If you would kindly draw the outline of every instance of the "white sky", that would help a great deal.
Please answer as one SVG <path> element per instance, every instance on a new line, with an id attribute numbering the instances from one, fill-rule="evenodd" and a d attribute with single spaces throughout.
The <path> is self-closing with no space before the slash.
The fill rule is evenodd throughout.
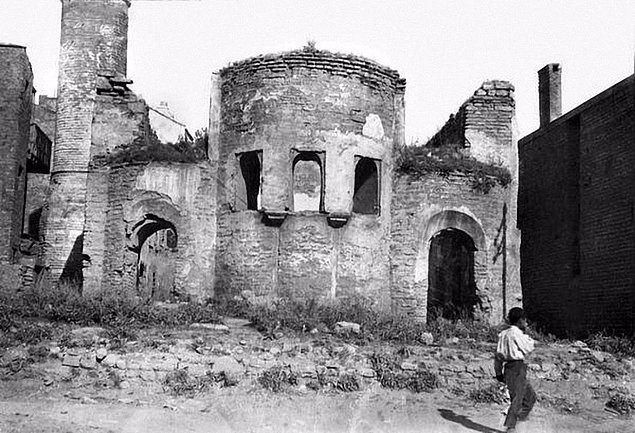
<path id="1" fill-rule="evenodd" d="M 537 129 L 538 120 L 536 71 L 547 63 L 559 62 L 563 69 L 563 112 L 567 111 L 633 73 L 635 30 L 635 0 L 472 1 L 468 0 L 411 1 L 401 0 L 136 0 L 130 10 L 128 77 L 134 80 L 133 89 L 151 103 L 166 100 L 174 113 L 194 130 L 207 125 L 210 74 L 232 62 L 256 55 L 300 48 L 309 40 L 316 40 L 318 48 L 365 56 L 397 70 L 407 79 L 406 102 L 408 139 L 430 137 L 485 79 L 509 80 L 516 86 L 517 116 L 521 137 Z M 34 71 L 37 93 L 53 95 L 56 89 L 61 4 L 60 0 L 0 0 L 0 42 L 26 45 Z"/>

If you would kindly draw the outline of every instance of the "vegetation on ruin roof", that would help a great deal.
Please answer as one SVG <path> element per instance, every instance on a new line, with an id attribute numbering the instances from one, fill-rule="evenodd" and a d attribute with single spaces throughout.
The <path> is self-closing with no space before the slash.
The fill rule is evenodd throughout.
<path id="1" fill-rule="evenodd" d="M 150 162 L 163 162 L 192 163 L 202 161 L 207 159 L 207 147 L 208 135 L 206 129 L 195 131 L 193 142 L 182 137 L 177 143 L 165 143 L 161 142 L 152 130 L 147 140 L 135 143 L 131 146 L 123 147 L 108 155 L 103 160 L 98 162 L 98 165 L 111 165 Z"/>
<path id="2" fill-rule="evenodd" d="M 508 169 L 500 165 L 485 163 L 463 153 L 455 147 L 449 146 L 442 146 L 436 147 L 421 145 L 404 146 L 397 150 L 396 161 L 396 172 L 418 178 L 422 178 L 431 174 L 435 174 L 445 177 L 455 173 L 460 173 L 469 177 L 472 181 L 472 189 L 486 194 L 497 185 L 504 187 L 511 183 L 511 174 Z"/>

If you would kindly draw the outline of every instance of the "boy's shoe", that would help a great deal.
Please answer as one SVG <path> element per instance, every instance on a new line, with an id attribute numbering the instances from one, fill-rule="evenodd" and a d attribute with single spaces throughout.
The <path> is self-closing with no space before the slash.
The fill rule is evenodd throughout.
<path id="1" fill-rule="evenodd" d="M 515 427 L 509 427 L 506 429 L 506 433 L 516 433 L 517 431 Z"/>

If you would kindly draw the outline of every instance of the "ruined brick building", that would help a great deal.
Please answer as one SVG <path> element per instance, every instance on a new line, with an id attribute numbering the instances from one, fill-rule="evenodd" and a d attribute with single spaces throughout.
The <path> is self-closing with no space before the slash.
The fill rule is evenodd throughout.
<path id="1" fill-rule="evenodd" d="M 31 76 L 24 50 L 14 53 L 25 66 L 18 70 L 4 67 L 0 74 L 14 80 L 0 89 L 18 123 L 0 122 L 12 135 L 1 134 L 2 141 L 12 143 L 10 163 L 3 167 L 3 261 L 19 263 L 18 244 L 24 219 L 24 239 L 35 236 L 43 250 L 35 272 L 80 283 L 85 295 L 116 289 L 157 301 L 229 295 L 341 298 L 353 295 L 369 297 L 381 308 L 392 308 L 422 320 L 439 313 L 454 318 L 458 312 L 499 321 L 505 309 L 521 302 L 519 271 L 519 240 L 515 222 L 517 181 L 513 86 L 504 81 L 486 81 L 425 146 L 405 147 L 405 80 L 395 71 L 361 57 L 329 53 L 309 47 L 298 51 L 256 57 L 229 65 L 212 76 L 209 128 L 204 153 L 161 142 L 152 131 L 147 105 L 130 90 L 126 72 L 128 0 L 63 0 L 58 98 L 55 106 L 42 99 L 36 111 L 44 124 L 49 112 L 56 113 L 49 183 L 36 176 L 26 189 L 38 186 L 23 206 L 24 164 L 29 143 L 26 125 L 31 114 Z M 50 139 L 53 131 L 39 127 Z M 37 173 L 49 171 L 45 162 Z"/>
<path id="2" fill-rule="evenodd" d="M 530 315 L 559 334 L 579 334 L 606 329 L 632 332 L 635 328 L 635 151 L 633 130 L 635 82 L 632 75 L 565 114 L 561 116 L 561 67 L 557 64 L 549 64 L 539 71 L 540 129 L 519 140 L 520 179 L 518 223 L 522 233 L 521 256 L 522 262 L 521 275 L 524 292 L 524 303 Z"/>

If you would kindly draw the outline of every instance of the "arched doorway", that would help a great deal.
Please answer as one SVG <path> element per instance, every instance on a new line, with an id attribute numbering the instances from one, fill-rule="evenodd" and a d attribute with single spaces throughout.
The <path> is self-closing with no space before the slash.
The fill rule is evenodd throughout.
<path id="1" fill-rule="evenodd" d="M 476 291 L 475 272 L 475 254 L 476 248 L 473 240 L 468 234 L 460 230 L 452 228 L 447 228 L 434 235 L 430 241 L 428 279 L 427 314 L 428 320 L 433 320 L 438 317 L 442 317 L 452 320 L 473 318 L 474 309 L 478 302 Z"/>
<path id="2" fill-rule="evenodd" d="M 174 292 L 174 286 L 176 266 L 176 257 L 178 241 L 176 227 L 170 222 L 151 214 L 147 214 L 142 221 L 137 224 L 134 229 L 136 244 L 133 249 L 138 255 L 136 270 L 136 286 L 138 294 L 143 298 L 159 301 L 170 300 Z"/>

